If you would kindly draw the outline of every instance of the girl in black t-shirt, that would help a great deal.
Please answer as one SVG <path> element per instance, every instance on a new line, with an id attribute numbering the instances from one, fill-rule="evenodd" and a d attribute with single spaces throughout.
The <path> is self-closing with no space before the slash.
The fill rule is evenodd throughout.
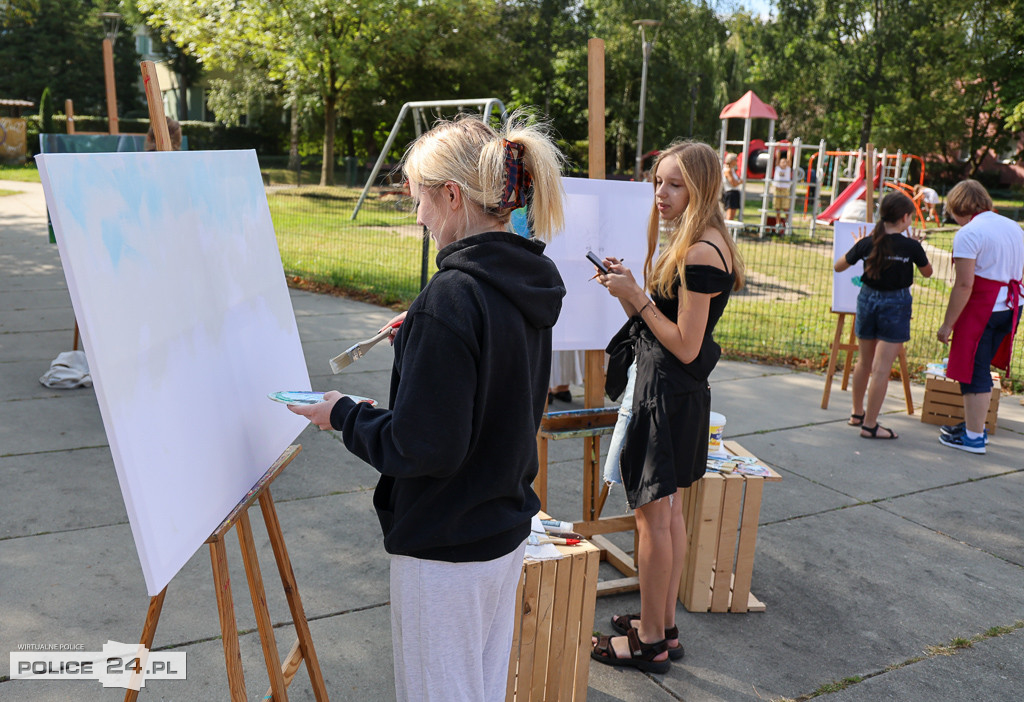
<path id="1" fill-rule="evenodd" d="M 892 430 L 878 425 L 878 415 L 887 390 L 891 367 L 904 342 L 909 341 L 912 298 L 910 292 L 915 264 L 925 278 L 932 276 L 932 268 L 920 241 L 901 235 L 909 228 L 915 208 L 912 201 L 903 193 L 893 192 L 882 198 L 878 221 L 870 236 L 861 237 L 845 255 L 835 262 L 834 271 L 842 272 L 860 260 L 864 260 L 864 271 L 858 296 L 855 330 L 860 346 L 852 383 L 853 410 L 848 425 L 861 427 L 862 438 L 892 439 L 899 438 Z"/>

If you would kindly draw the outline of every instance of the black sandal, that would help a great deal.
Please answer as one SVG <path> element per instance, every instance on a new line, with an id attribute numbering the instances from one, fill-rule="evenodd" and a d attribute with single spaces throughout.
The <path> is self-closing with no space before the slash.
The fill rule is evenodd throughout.
<path id="1" fill-rule="evenodd" d="M 640 614 L 626 614 L 622 615 L 613 615 L 610 620 L 612 628 L 618 633 L 627 636 L 629 629 L 636 629 L 632 625 L 633 620 L 638 621 L 641 619 Z M 674 646 L 670 646 L 666 645 L 670 660 L 678 660 L 684 657 L 684 650 L 682 644 L 679 643 Z M 666 640 L 679 638 L 678 626 L 674 626 L 664 631 L 664 635 Z"/>
<path id="2" fill-rule="evenodd" d="M 671 666 L 671 662 L 669 658 L 659 661 L 654 659 L 659 655 L 667 651 L 665 639 L 651 644 L 640 641 L 637 629 L 630 628 L 626 635 L 629 646 L 629 657 L 623 658 L 617 657 L 611 642 L 612 636 L 600 636 L 591 653 L 592 659 L 604 664 L 617 667 L 631 667 L 642 671 L 662 674 L 668 672 Z"/>
<path id="3" fill-rule="evenodd" d="M 885 440 L 897 439 L 898 435 L 892 430 L 877 423 L 874 427 L 861 426 L 861 438 Z M 878 436 L 877 433 L 879 429 L 885 430 L 890 435 L 886 436 Z"/>
<path id="4" fill-rule="evenodd" d="M 860 427 L 863 426 L 864 419 L 865 417 L 865 413 L 859 414 L 852 414 L 851 412 L 850 418 L 847 423 L 850 426 Z"/>

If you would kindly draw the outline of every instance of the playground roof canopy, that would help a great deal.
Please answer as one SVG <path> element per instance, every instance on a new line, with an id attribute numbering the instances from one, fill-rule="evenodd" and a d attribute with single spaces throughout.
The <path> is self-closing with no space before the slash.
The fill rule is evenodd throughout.
<path id="1" fill-rule="evenodd" d="M 753 91 L 749 90 L 738 100 L 726 106 L 720 114 L 720 119 L 735 118 L 765 118 L 774 120 L 779 119 L 776 110 L 762 101 Z"/>

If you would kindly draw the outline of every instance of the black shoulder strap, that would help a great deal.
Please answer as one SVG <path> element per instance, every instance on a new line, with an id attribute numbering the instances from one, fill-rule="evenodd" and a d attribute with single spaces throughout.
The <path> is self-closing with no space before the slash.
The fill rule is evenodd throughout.
<path id="1" fill-rule="evenodd" d="M 709 245 L 713 247 L 720 257 L 722 261 L 724 269 L 728 274 L 729 270 L 729 266 L 726 261 L 721 251 L 717 245 L 710 241 L 705 240 L 701 239 L 700 241 Z"/>

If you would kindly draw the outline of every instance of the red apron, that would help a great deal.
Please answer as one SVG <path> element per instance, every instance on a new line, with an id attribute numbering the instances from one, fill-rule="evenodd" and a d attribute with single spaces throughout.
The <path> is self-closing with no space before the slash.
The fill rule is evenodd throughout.
<path id="1" fill-rule="evenodd" d="M 946 373 L 947 378 L 963 383 L 972 383 L 974 368 L 974 361 L 980 339 L 993 312 L 993 308 L 1000 289 L 1004 287 L 1008 287 L 1008 297 L 1007 302 L 1013 312 L 1012 328 L 1001 343 L 991 363 L 995 367 L 1005 370 L 1009 369 L 1013 341 L 1020 311 L 1021 297 L 1021 281 L 1000 282 L 975 275 L 972 291 L 967 303 L 954 325 Z"/>

